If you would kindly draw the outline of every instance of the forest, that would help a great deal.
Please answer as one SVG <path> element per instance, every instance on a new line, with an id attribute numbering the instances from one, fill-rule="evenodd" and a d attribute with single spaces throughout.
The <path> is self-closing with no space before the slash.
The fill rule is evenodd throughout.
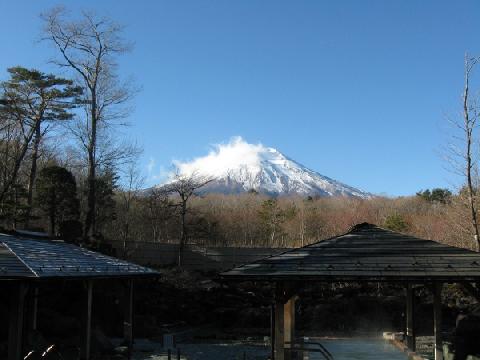
<path id="1" fill-rule="evenodd" d="M 462 98 L 462 116 L 452 121 L 455 125 L 446 162 L 449 167 L 460 176 L 464 185 L 456 192 L 440 188 L 421 190 L 415 195 L 403 197 L 372 196 L 368 199 L 340 197 L 268 197 L 253 190 L 241 195 L 200 194 L 194 192 L 203 185 L 198 179 L 181 179 L 186 188 L 146 188 L 140 162 L 142 152 L 141 145 L 126 135 L 134 98 L 140 87 L 129 77 L 122 76 L 117 60 L 134 47 L 125 39 L 123 27 L 110 19 L 90 12 L 72 15 L 61 8 L 54 8 L 42 14 L 43 28 L 41 45 L 51 48 L 54 73 L 12 64 L 0 85 L 0 220 L 4 232 L 22 229 L 47 232 L 51 235 L 73 242 L 95 245 L 117 241 L 122 243 L 126 254 L 130 244 L 145 241 L 216 246 L 283 247 L 303 246 L 344 232 L 355 223 L 368 222 L 393 230 L 474 250 L 478 248 L 477 197 L 477 128 L 478 108 L 469 88 L 469 80 L 479 59 L 465 56 L 465 86 Z"/>

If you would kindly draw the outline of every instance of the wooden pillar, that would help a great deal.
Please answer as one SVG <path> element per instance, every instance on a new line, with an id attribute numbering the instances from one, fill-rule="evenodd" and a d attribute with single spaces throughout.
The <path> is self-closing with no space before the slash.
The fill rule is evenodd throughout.
<path id="1" fill-rule="evenodd" d="M 27 309 L 26 314 L 27 322 L 27 327 L 26 332 L 29 332 L 37 330 L 38 306 L 38 285 L 32 284 L 29 288 L 28 297 L 27 295 L 26 303 Z"/>
<path id="2" fill-rule="evenodd" d="M 86 288 L 85 299 L 82 317 L 81 339 L 80 350 L 80 360 L 90 360 L 91 344 L 92 306 L 93 284 L 93 280 L 88 280 L 86 283 Z"/>
<path id="3" fill-rule="evenodd" d="M 271 360 L 274 360 L 275 358 L 275 304 L 274 302 L 271 306 L 271 326 L 270 333 L 271 351 Z"/>
<path id="4" fill-rule="evenodd" d="M 124 333 L 124 339 L 125 343 L 128 347 L 128 358 L 130 360 L 133 349 L 133 334 L 134 312 L 134 280 L 131 279 L 127 281 L 126 286 L 124 306 L 124 325 L 123 329 Z"/>
<path id="5" fill-rule="evenodd" d="M 27 289 L 26 283 L 22 282 L 14 285 L 11 294 L 9 312 L 9 327 L 8 350 L 8 360 L 20 360 L 24 357 L 22 355 L 23 349 L 23 335 L 24 315 L 25 297 Z"/>
<path id="6" fill-rule="evenodd" d="M 435 283 L 433 292 L 434 322 L 434 340 L 435 338 L 434 348 L 435 360 L 443 360 L 443 355 L 442 332 L 442 313 L 441 294 L 443 283 Z"/>
<path id="7" fill-rule="evenodd" d="M 31 336 L 33 332 L 37 330 L 37 324 L 38 302 L 38 284 L 33 283 L 28 286 L 26 293 L 25 304 L 24 318 L 23 341 L 24 347 L 30 345 Z M 31 350 L 30 348 L 26 350 Z"/>
<path id="8" fill-rule="evenodd" d="M 415 296 L 415 292 L 413 288 L 412 284 L 408 283 L 406 290 L 406 343 L 408 348 L 412 351 L 416 351 L 415 325 L 414 312 L 414 308 L 415 304 L 414 300 Z"/>
<path id="9" fill-rule="evenodd" d="M 38 324 L 37 322 L 38 318 L 38 298 L 39 290 L 38 286 L 34 286 L 32 295 L 33 297 L 32 301 L 31 320 L 31 329 L 35 331 L 37 330 Z"/>
<path id="10" fill-rule="evenodd" d="M 286 343 L 290 343 L 290 348 L 293 348 L 295 341 L 295 307 L 296 297 L 294 296 L 287 301 L 284 306 L 284 340 Z M 292 357 L 292 352 L 287 352 L 285 355 L 285 360 L 290 360 Z"/>
<path id="11" fill-rule="evenodd" d="M 274 360 L 285 360 L 284 325 L 284 311 L 283 284 L 277 284 L 275 299 L 275 353 Z"/>

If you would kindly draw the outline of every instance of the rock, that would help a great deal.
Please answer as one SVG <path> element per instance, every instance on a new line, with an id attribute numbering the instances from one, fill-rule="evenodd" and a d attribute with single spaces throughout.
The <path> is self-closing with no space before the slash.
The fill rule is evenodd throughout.
<path id="1" fill-rule="evenodd" d="M 114 352 L 117 354 L 123 355 L 127 355 L 128 353 L 128 347 L 126 346 L 117 346 L 119 347 L 115 347 Z"/>
<path id="2" fill-rule="evenodd" d="M 27 342 L 28 349 L 31 350 L 42 351 L 49 346 L 48 342 L 46 340 L 40 332 L 35 330 L 33 330 L 28 333 Z"/>
<path id="3" fill-rule="evenodd" d="M 126 355 L 116 354 L 112 356 L 111 355 L 110 359 L 115 360 L 126 360 L 129 358 Z"/>
<path id="4" fill-rule="evenodd" d="M 92 348 L 97 351 L 102 353 L 111 352 L 114 348 L 113 344 L 112 343 L 108 337 L 97 327 L 92 332 Z"/>
<path id="5" fill-rule="evenodd" d="M 155 316 L 151 315 L 136 315 L 135 318 L 135 333 L 137 337 L 150 337 L 154 335 L 157 331 L 158 327 L 157 328 L 156 320 Z"/>

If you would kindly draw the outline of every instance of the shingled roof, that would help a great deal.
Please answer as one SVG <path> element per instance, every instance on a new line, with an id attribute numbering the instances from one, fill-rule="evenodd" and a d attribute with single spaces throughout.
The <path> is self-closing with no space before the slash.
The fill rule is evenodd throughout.
<path id="1" fill-rule="evenodd" d="M 5 235 L 0 235 L 0 280 L 17 279 L 33 279 L 70 278 L 99 278 L 122 277 L 127 278 L 151 276 L 159 275 L 154 270 L 134 264 L 71 244 L 60 241 L 44 240 L 21 238 Z"/>
<path id="2" fill-rule="evenodd" d="M 433 241 L 418 238 L 384 229 L 372 224 L 364 223 L 354 226 L 348 233 L 298 248 L 238 267 L 221 274 L 225 279 L 242 280 L 259 280 L 278 281 L 287 280 L 362 281 L 456 281 L 473 281 L 480 280 L 480 254 L 466 249 L 449 246 Z"/>

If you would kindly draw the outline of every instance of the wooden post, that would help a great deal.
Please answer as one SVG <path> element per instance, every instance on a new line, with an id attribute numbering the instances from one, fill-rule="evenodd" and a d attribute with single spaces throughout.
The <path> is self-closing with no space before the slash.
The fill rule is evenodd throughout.
<path id="1" fill-rule="evenodd" d="M 295 307 L 296 297 L 294 296 L 288 300 L 284 306 L 284 340 L 286 343 L 290 343 L 289 348 L 293 349 L 295 341 Z M 285 359 L 288 360 L 292 359 L 292 351 L 285 353 Z"/>
<path id="2" fill-rule="evenodd" d="M 285 360 L 284 325 L 284 313 L 283 284 L 277 283 L 276 293 L 275 298 L 275 360 Z"/>
<path id="3" fill-rule="evenodd" d="M 25 297 L 27 289 L 27 285 L 23 282 L 14 285 L 14 289 L 11 294 L 10 303 L 9 331 L 8 346 L 8 360 L 22 360 L 23 344 L 22 345 L 23 336 L 24 314 Z"/>
<path id="4" fill-rule="evenodd" d="M 406 343 L 408 348 L 412 351 L 416 351 L 415 325 L 414 312 L 414 308 L 415 304 L 414 302 L 415 292 L 411 283 L 408 283 L 406 290 Z"/>
<path id="5" fill-rule="evenodd" d="M 434 286 L 433 296 L 434 304 L 434 336 L 435 340 L 434 347 L 435 360 L 443 360 L 443 355 L 442 332 L 442 313 L 441 294 L 443 283 L 435 283 Z"/>
<path id="6" fill-rule="evenodd" d="M 38 298 L 38 284 L 33 283 L 28 286 L 26 293 L 25 304 L 24 318 L 23 341 L 24 347 L 27 345 L 32 345 L 28 342 L 30 341 L 30 337 L 37 328 Z M 25 350 L 31 350 L 30 348 Z"/>
<path id="7" fill-rule="evenodd" d="M 271 306 L 271 326 L 270 333 L 271 351 L 271 360 L 274 360 L 275 358 L 275 304 L 274 302 Z"/>
<path id="8" fill-rule="evenodd" d="M 131 279 L 127 281 L 126 288 L 124 310 L 124 340 L 128 348 L 128 358 L 130 360 L 133 349 L 133 331 L 134 309 L 134 281 Z"/>
<path id="9" fill-rule="evenodd" d="M 37 330 L 38 307 L 38 298 L 39 290 L 38 286 L 35 286 L 33 290 L 32 308 L 31 321 L 31 329 L 35 331 L 36 330 Z"/>
<path id="10" fill-rule="evenodd" d="M 89 279 L 86 283 L 86 294 L 84 307 L 83 311 L 82 322 L 81 336 L 80 355 L 80 360 L 90 360 L 91 344 L 91 329 L 92 307 L 93 281 Z"/>

